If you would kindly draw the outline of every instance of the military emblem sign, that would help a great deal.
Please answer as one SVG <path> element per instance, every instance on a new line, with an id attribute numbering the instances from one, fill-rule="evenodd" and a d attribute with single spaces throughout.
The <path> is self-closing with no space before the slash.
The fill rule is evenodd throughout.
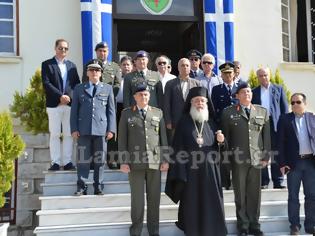
<path id="1" fill-rule="evenodd" d="M 164 13 L 171 7 L 172 3 L 173 0 L 140 0 L 141 3 L 144 8 L 150 13 L 156 15 L 161 15 Z"/>

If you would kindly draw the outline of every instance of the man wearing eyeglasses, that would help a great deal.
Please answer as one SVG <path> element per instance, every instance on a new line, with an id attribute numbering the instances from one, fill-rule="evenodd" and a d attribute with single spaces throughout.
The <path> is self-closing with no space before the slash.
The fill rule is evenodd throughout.
<path id="1" fill-rule="evenodd" d="M 291 235 L 298 235 L 301 227 L 300 220 L 300 210 L 299 195 L 301 183 L 303 183 L 303 191 L 305 196 L 304 209 L 305 213 L 304 228 L 306 233 L 315 235 L 315 151 L 315 114 L 306 111 L 306 96 L 302 93 L 294 93 L 291 97 L 291 106 L 293 112 L 281 115 L 278 125 L 279 153 L 278 161 L 282 175 L 287 174 L 288 200 L 288 219 L 289 217 Z"/>
<path id="2" fill-rule="evenodd" d="M 69 47 L 69 45 L 67 41 L 63 39 L 57 39 L 55 43 L 55 55 L 52 59 L 47 60 L 42 63 L 41 71 L 43 86 L 45 90 L 47 111 L 49 124 L 50 140 L 50 153 L 52 165 L 48 170 L 55 171 L 60 170 L 60 166 L 63 165 L 64 170 L 71 170 L 75 169 L 72 163 L 72 151 L 73 141 L 70 130 L 70 113 L 73 89 L 80 81 L 77 70 L 76 65 L 66 58 Z M 61 129 L 63 137 L 61 149 Z"/>
<path id="3" fill-rule="evenodd" d="M 107 149 L 107 142 L 112 139 L 116 131 L 116 119 L 114 97 L 112 87 L 105 83 L 100 82 L 100 78 L 102 74 L 102 67 L 97 63 L 87 65 L 87 74 L 89 81 L 75 87 L 73 95 L 73 102 L 71 110 L 71 134 L 78 142 L 78 149 L 77 174 L 78 178 L 77 183 L 77 190 L 76 195 L 87 195 L 87 184 L 86 182 L 89 176 L 90 164 L 93 159 L 94 162 L 94 194 L 97 195 L 103 194 L 99 187 L 100 183 L 99 177 L 99 173 L 103 166 Z"/>
<path id="4" fill-rule="evenodd" d="M 191 49 L 187 54 L 187 58 L 189 59 L 191 65 L 191 69 L 190 74 L 189 73 L 190 78 L 196 78 L 200 76 L 201 76 L 202 72 L 201 68 L 200 70 L 200 64 L 202 55 L 202 53 L 195 49 Z"/>
<path id="5" fill-rule="evenodd" d="M 270 82 L 270 68 L 259 68 L 256 73 L 260 86 L 256 87 L 258 88 L 253 89 L 253 96 L 252 103 L 261 105 L 266 108 L 270 117 L 270 121 L 271 131 L 270 130 L 271 138 L 271 146 L 272 150 L 277 150 L 278 137 L 277 132 L 277 125 L 280 115 L 288 112 L 288 108 L 287 99 L 283 87 L 279 85 L 274 84 Z M 278 164 L 272 158 L 271 163 L 271 173 L 273 185 L 273 188 L 279 188 L 277 189 L 286 188 L 283 185 L 283 177 L 280 172 Z M 268 185 L 270 180 L 269 176 L 268 167 L 262 169 L 262 181 L 261 185 L 262 189 L 268 188 Z"/>
<path id="6" fill-rule="evenodd" d="M 175 78 L 176 78 L 176 76 L 168 72 L 168 67 L 170 64 L 170 60 L 167 56 L 163 55 L 162 55 L 158 57 L 157 56 L 155 63 L 158 71 L 159 79 L 158 83 L 157 84 L 157 90 L 159 107 L 163 110 L 163 103 L 165 90 L 165 86 L 167 82 Z"/>
<path id="7" fill-rule="evenodd" d="M 201 59 L 201 63 L 203 71 L 200 76 L 196 78 L 196 79 L 200 81 L 202 86 L 208 89 L 208 93 L 210 97 L 211 96 L 212 88 L 215 86 L 223 83 L 222 79 L 217 76 L 213 71 L 214 66 L 215 64 L 215 60 L 214 56 L 208 53 L 207 53 L 203 55 Z"/>

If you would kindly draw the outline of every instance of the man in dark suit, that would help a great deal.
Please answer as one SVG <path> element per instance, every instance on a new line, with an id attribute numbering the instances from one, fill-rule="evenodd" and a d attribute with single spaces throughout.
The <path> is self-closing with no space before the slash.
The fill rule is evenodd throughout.
<path id="1" fill-rule="evenodd" d="M 99 170 L 103 165 L 107 147 L 107 141 L 111 139 L 116 132 L 116 121 L 114 97 L 112 87 L 109 85 L 99 81 L 102 73 L 102 67 L 98 64 L 89 64 L 87 67 L 87 75 L 90 81 L 76 86 L 74 91 L 71 112 L 71 132 L 73 137 L 78 140 L 78 155 L 77 172 L 78 178 L 76 195 L 87 194 L 87 189 L 86 180 L 88 179 L 91 161 L 94 160 L 94 194 L 98 195 L 102 193 L 99 187 Z"/>
<path id="2" fill-rule="evenodd" d="M 73 141 L 70 130 L 70 113 L 73 89 L 80 81 L 76 66 L 72 61 L 66 59 L 67 52 L 69 48 L 69 45 L 67 41 L 63 39 L 57 39 L 55 43 L 55 51 L 56 53 L 54 57 L 42 63 L 41 71 L 43 86 L 45 90 L 47 111 L 49 123 L 50 141 L 50 153 L 52 164 L 49 170 L 55 171 L 60 169 L 60 165 L 64 164 L 64 170 L 73 170 L 74 167 L 71 161 Z M 63 139 L 62 143 L 63 147 L 61 149 L 61 143 L 60 139 L 61 133 L 61 126 L 62 130 Z M 64 153 L 60 153 L 62 149 Z"/>
<path id="3" fill-rule="evenodd" d="M 103 70 L 102 72 L 102 76 L 100 80 L 101 82 L 106 83 L 112 86 L 113 87 L 113 91 L 115 96 L 117 95 L 120 87 L 120 69 L 118 64 L 114 62 L 108 61 L 109 49 L 107 42 L 100 42 L 95 46 L 96 58 L 88 62 L 84 67 L 82 78 L 82 83 L 84 82 L 88 82 L 89 80 L 87 76 L 87 65 L 91 64 L 92 63 L 99 63 L 101 66 Z"/>
<path id="4" fill-rule="evenodd" d="M 287 172 L 288 202 L 288 214 L 290 225 L 291 235 L 298 235 L 301 227 L 300 220 L 300 209 L 299 196 L 301 181 L 303 184 L 303 190 L 305 197 L 305 201 L 304 205 L 305 211 L 305 216 L 304 227 L 306 233 L 315 235 L 315 151 L 315 114 L 306 111 L 306 96 L 302 93 L 294 93 L 291 97 L 292 112 L 281 116 L 278 125 L 279 151 L 279 156 L 278 161 L 283 175 Z"/>
<path id="5" fill-rule="evenodd" d="M 124 79 L 124 83 L 123 98 L 124 108 L 127 108 L 136 104 L 133 96 L 133 92 L 137 84 L 141 83 L 146 82 L 150 90 L 150 98 L 149 105 L 156 107 L 158 107 L 158 97 L 157 92 L 156 85 L 159 80 L 159 76 L 157 72 L 149 70 L 147 67 L 149 60 L 149 54 L 145 51 L 141 50 L 136 53 L 135 60 L 135 64 L 136 70 L 126 75 Z"/>
<path id="6" fill-rule="evenodd" d="M 227 62 L 219 66 L 221 72 L 221 76 L 223 80 L 223 83 L 213 87 L 211 97 L 216 114 L 215 120 L 217 124 L 220 124 L 220 120 L 223 109 L 233 104 L 237 104 L 238 100 L 236 99 L 235 94 L 239 83 L 235 83 L 233 79 L 234 77 L 234 64 L 230 62 Z M 231 169 L 230 165 L 227 159 L 226 161 L 223 157 L 221 166 L 220 166 L 222 186 L 227 190 L 229 190 L 231 186 L 231 179 L 230 175 Z"/>
<path id="7" fill-rule="evenodd" d="M 272 84 L 270 81 L 270 72 L 269 68 L 259 68 L 256 73 L 258 80 L 260 84 L 257 88 L 253 89 L 253 95 L 252 104 L 258 104 L 266 108 L 270 117 L 270 124 L 271 128 L 270 132 L 271 136 L 271 147 L 273 151 L 277 150 L 278 137 L 277 134 L 277 125 L 280 115 L 288 112 L 288 106 L 286 96 L 283 87 L 278 85 Z M 282 184 L 283 180 L 283 176 L 281 175 L 279 167 L 275 160 L 271 160 L 271 173 L 273 184 L 273 188 L 286 188 Z M 262 181 L 261 185 L 263 189 L 268 188 L 269 180 L 270 182 L 269 176 L 268 169 L 267 167 L 262 170 Z"/>
<path id="8" fill-rule="evenodd" d="M 261 180 L 261 167 L 266 166 L 269 160 L 270 144 L 270 130 L 269 117 L 265 108 L 258 105 L 251 105 L 252 93 L 248 84 L 244 83 L 237 88 L 236 96 L 239 100 L 239 104 L 230 106 L 223 110 L 221 121 L 222 132 L 225 136 L 228 143 L 229 155 L 231 162 L 233 187 L 235 198 L 238 234 L 244 236 L 250 234 L 260 236 L 264 235 L 260 228 L 259 220 L 261 200 L 261 190 L 260 186 Z"/>
<path id="9" fill-rule="evenodd" d="M 122 155 L 120 160 L 121 166 L 121 172 L 128 173 L 131 191 L 131 216 L 132 224 L 130 227 L 130 236 L 140 236 L 143 227 L 144 205 L 144 183 L 146 184 L 147 202 L 147 223 L 148 231 L 150 236 L 159 236 L 159 212 L 161 185 L 161 171 L 168 171 L 168 151 L 165 125 L 161 109 L 149 106 L 150 92 L 146 83 L 141 83 L 136 85 L 134 92 L 133 90 L 136 105 L 122 110 L 121 119 L 119 124 L 118 143 L 119 151 Z"/>
<path id="10" fill-rule="evenodd" d="M 186 58 L 181 58 L 178 63 L 178 68 L 179 74 L 178 78 L 173 79 L 167 82 L 165 87 L 164 102 L 164 113 L 167 130 L 171 133 L 175 132 L 176 125 L 182 114 L 185 103 L 186 98 L 190 89 L 194 87 L 201 87 L 200 82 L 196 80 L 189 77 L 190 69 L 190 61 Z M 169 143 L 171 142 L 171 138 L 172 134 L 169 134 Z"/>

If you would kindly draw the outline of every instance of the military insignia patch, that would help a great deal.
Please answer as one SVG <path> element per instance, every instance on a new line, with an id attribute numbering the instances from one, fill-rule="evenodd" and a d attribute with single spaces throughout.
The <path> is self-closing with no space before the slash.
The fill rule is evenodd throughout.
<path id="1" fill-rule="evenodd" d="M 144 8 L 150 13 L 154 15 L 161 15 L 167 11 L 171 6 L 172 4 L 172 0 L 140 0 L 141 3 Z"/>

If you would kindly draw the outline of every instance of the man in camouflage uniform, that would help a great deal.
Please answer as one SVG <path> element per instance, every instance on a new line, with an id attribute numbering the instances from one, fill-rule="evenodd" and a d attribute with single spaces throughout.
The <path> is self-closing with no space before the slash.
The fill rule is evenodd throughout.
<path id="1" fill-rule="evenodd" d="M 147 223 L 148 231 L 150 236 L 159 236 L 159 214 L 161 183 L 161 171 L 168 171 L 168 152 L 166 132 L 162 111 L 157 108 L 149 106 L 150 94 L 148 86 L 144 83 L 140 83 L 134 88 L 133 92 L 136 105 L 125 109 L 122 112 L 119 125 L 118 142 L 118 148 L 120 155 L 120 170 L 125 173 L 128 173 L 131 192 L 131 216 L 132 224 L 130 227 L 130 235 L 135 235 L 140 236 L 143 227 L 144 205 L 144 183 L 146 184 L 147 202 Z"/>
<path id="2" fill-rule="evenodd" d="M 239 100 L 239 104 L 230 106 L 224 109 L 222 114 L 221 123 L 222 131 L 228 141 L 229 155 L 231 161 L 233 190 L 234 190 L 236 208 L 238 235 L 244 236 L 250 234 L 257 236 L 264 236 L 263 232 L 260 230 L 259 217 L 260 215 L 261 191 L 260 185 L 261 181 L 261 168 L 267 165 L 269 160 L 270 146 L 270 131 L 269 116 L 266 109 L 258 105 L 251 105 L 252 95 L 252 91 L 247 83 L 240 84 L 236 91 L 236 96 Z"/>
<path id="3" fill-rule="evenodd" d="M 87 65 L 93 63 L 93 64 L 98 63 L 102 68 L 102 76 L 100 80 L 102 82 L 108 84 L 112 86 L 115 97 L 118 93 L 120 85 L 120 69 L 118 64 L 117 63 L 108 61 L 109 48 L 107 43 L 105 42 L 100 42 L 95 46 L 95 50 L 97 58 L 92 60 L 87 63 L 84 67 L 82 78 L 82 83 L 87 82 L 88 80 L 86 70 L 87 72 Z"/>

